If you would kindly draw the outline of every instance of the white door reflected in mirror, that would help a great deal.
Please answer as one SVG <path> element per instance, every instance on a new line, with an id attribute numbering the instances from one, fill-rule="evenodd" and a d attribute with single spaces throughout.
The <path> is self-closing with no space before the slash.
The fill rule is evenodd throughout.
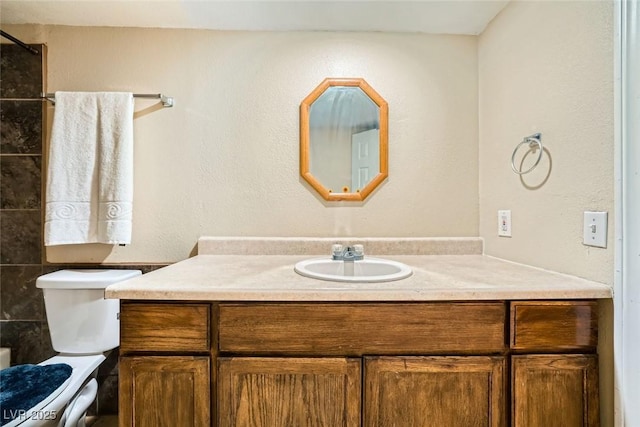
<path id="1" fill-rule="evenodd" d="M 351 142 L 351 182 L 352 188 L 358 190 L 366 186 L 379 172 L 379 132 L 376 128 L 353 134 Z"/>

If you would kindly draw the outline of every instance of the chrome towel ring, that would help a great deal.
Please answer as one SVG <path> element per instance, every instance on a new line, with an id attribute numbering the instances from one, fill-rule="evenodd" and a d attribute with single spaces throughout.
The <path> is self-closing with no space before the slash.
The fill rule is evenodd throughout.
<path id="1" fill-rule="evenodd" d="M 527 174 L 537 167 L 541 159 L 543 152 L 543 146 L 541 140 L 541 133 L 535 133 L 535 134 L 525 137 L 515 148 L 511 157 L 511 167 L 514 173 L 521 175 Z M 515 157 L 517 153 L 521 146 L 527 144 L 528 144 L 529 148 L 533 149 L 537 146 L 539 152 L 537 157 L 533 165 L 529 169 L 522 171 L 517 168 L 515 164 Z"/>

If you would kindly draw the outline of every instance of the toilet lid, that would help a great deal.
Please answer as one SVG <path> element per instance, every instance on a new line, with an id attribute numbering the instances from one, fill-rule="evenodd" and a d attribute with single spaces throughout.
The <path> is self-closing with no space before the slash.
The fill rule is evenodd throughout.
<path id="1" fill-rule="evenodd" d="M 35 416 L 44 419 L 56 415 L 41 413 L 40 410 L 61 393 L 67 386 L 71 380 L 72 367 L 67 364 L 61 363 L 48 365 L 17 365 L 0 371 L 0 405 L 2 409 L 0 416 L 0 426 L 12 427 L 18 425 L 26 420 Z"/>

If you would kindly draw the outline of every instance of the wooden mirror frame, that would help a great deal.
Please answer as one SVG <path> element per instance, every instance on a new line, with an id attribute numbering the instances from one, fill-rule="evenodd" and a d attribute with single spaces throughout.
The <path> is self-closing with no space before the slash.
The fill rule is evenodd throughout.
<path id="1" fill-rule="evenodd" d="M 327 78 L 304 99 L 300 106 L 300 174 L 326 201 L 362 201 L 388 177 L 388 104 L 378 93 L 361 78 Z M 334 86 L 342 86 L 359 87 L 379 108 L 379 173 L 363 188 L 356 192 L 333 192 L 324 186 L 310 171 L 310 137 L 309 114 L 311 105 L 329 88 Z"/>

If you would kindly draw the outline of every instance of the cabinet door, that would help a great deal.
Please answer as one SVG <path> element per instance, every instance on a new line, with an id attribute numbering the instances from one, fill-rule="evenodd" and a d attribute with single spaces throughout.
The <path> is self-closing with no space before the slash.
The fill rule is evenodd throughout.
<path id="1" fill-rule="evenodd" d="M 360 425 L 361 387 L 361 359 L 331 358 L 255 358 L 219 358 L 218 397 L 219 426 L 230 427 L 340 427 L 356 427 Z"/>
<path id="2" fill-rule="evenodd" d="M 124 427 L 188 427 L 192 426 L 202 427 L 211 425 L 210 416 L 211 401 L 210 396 L 210 365 L 208 357 L 181 356 L 125 356 L 120 358 L 119 413 L 119 426 Z"/>
<path id="3" fill-rule="evenodd" d="M 505 357 L 467 356 L 465 357 L 394 357 L 366 358 L 365 363 L 365 385 L 364 426 L 369 427 L 409 427 L 428 426 L 501 427 L 505 425 Z"/>
<path id="4" fill-rule="evenodd" d="M 512 421 L 513 427 L 593 427 L 599 425 L 599 411 L 597 359 L 596 355 L 524 355 L 512 357 Z"/>

